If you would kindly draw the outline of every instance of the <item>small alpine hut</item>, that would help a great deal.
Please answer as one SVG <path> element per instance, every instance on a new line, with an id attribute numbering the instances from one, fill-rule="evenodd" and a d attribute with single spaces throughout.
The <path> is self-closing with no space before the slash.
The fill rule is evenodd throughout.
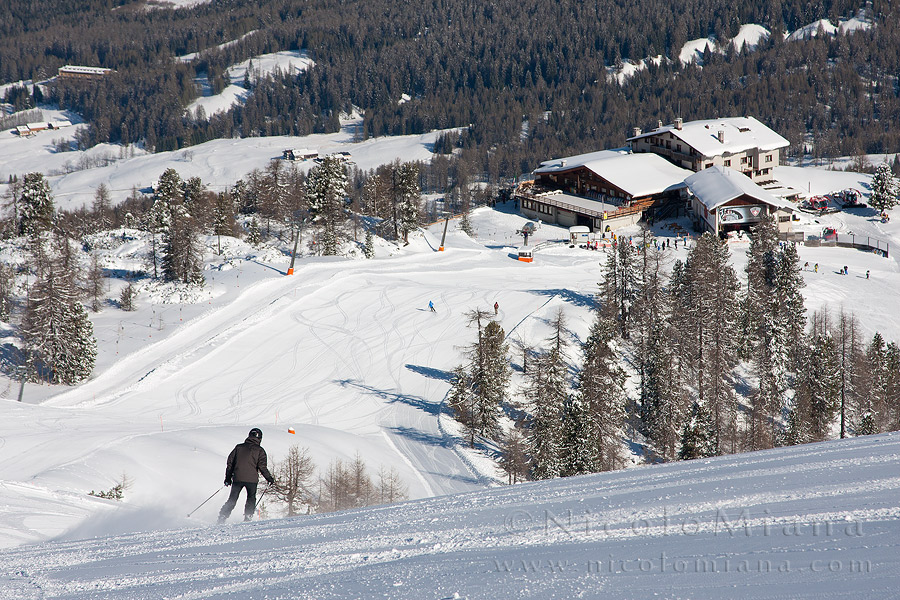
<path id="1" fill-rule="evenodd" d="M 791 203 L 775 196 L 755 183 L 748 177 L 742 173 L 726 167 L 714 166 L 689 176 L 685 181 L 692 195 L 691 204 L 694 213 L 705 229 L 720 235 L 724 235 L 731 231 L 748 230 L 752 226 L 770 215 L 775 216 L 779 233 L 791 233 L 794 207 Z"/>

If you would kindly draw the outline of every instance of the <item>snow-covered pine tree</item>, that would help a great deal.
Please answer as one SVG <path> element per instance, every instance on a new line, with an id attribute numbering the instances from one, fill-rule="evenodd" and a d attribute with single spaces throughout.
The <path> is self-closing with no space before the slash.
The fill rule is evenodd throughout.
<path id="1" fill-rule="evenodd" d="M 196 219 L 203 219 L 204 207 L 203 197 L 205 189 L 202 182 L 201 178 L 196 176 L 188 179 L 183 183 L 182 195 L 184 205 L 190 215 Z"/>
<path id="2" fill-rule="evenodd" d="M 505 341 L 505 331 L 496 321 L 492 320 L 486 324 L 481 338 L 482 350 L 482 367 L 473 374 L 474 391 L 476 396 L 475 403 L 475 423 L 481 436 L 491 439 L 496 439 L 500 432 L 499 420 L 502 413 L 502 406 L 508 396 L 508 387 L 511 374 L 509 363 L 509 348 Z"/>
<path id="3" fill-rule="evenodd" d="M 743 339 L 748 345 L 747 353 L 752 363 L 757 385 L 751 397 L 750 424 L 747 441 L 748 450 L 774 447 L 778 416 L 784 404 L 789 364 L 788 349 L 780 307 L 775 302 L 778 280 L 778 249 L 777 229 L 773 219 L 766 218 L 751 229 L 751 238 L 747 266 L 748 288 L 745 308 L 747 313 L 743 319 L 748 328 Z"/>
<path id="4" fill-rule="evenodd" d="M 247 229 L 246 240 L 248 244 L 255 247 L 259 245 L 261 241 L 261 234 L 258 221 L 255 217 L 252 217 L 247 225 Z"/>
<path id="5" fill-rule="evenodd" d="M 895 431 L 900 430 L 900 346 L 895 342 L 889 342 L 886 347 L 884 359 L 885 363 L 883 384 L 885 396 L 884 400 L 886 407 L 886 423 L 884 427 L 884 431 Z"/>
<path id="6" fill-rule="evenodd" d="M 840 387 L 840 365 L 834 340 L 829 329 L 827 313 L 815 315 L 815 322 L 808 335 L 808 344 L 804 346 L 804 350 L 798 370 L 795 392 L 788 425 L 788 443 L 800 443 L 826 440 L 839 407 Z"/>
<path id="7" fill-rule="evenodd" d="M 588 467 L 592 471 L 604 471 L 616 469 L 621 465 L 620 448 L 624 425 L 626 395 L 623 388 L 626 376 L 620 365 L 622 358 L 615 349 L 616 323 L 597 310 L 591 329 L 583 346 L 584 361 L 578 379 L 577 401 L 587 419 L 586 424 L 580 428 L 587 437 L 587 446 L 589 453 L 586 458 L 579 458 L 577 462 L 583 467 Z M 578 448 L 583 442 L 577 441 L 574 447 Z"/>
<path id="8" fill-rule="evenodd" d="M 54 216 L 54 205 L 49 185 L 42 173 L 35 172 L 26 174 L 23 179 L 19 198 L 17 203 L 19 220 L 18 229 L 20 234 L 33 238 L 37 237 L 41 232 L 49 230 Z"/>
<path id="9" fill-rule="evenodd" d="M 865 364 L 861 369 L 861 389 L 866 391 L 867 399 L 873 418 L 874 432 L 888 431 L 889 419 L 887 400 L 886 380 L 889 378 L 886 369 L 887 348 L 883 338 L 880 333 L 876 332 L 865 353 Z"/>
<path id="10" fill-rule="evenodd" d="M 135 310 L 134 302 L 137 296 L 137 292 L 133 283 L 134 282 L 129 281 L 120 293 L 119 302 L 119 307 L 125 311 L 131 311 Z"/>
<path id="11" fill-rule="evenodd" d="M 339 247 L 339 229 L 342 220 L 344 200 L 347 194 L 347 176 L 342 164 L 337 158 L 329 156 L 322 159 L 321 163 L 310 170 L 305 181 L 305 196 L 314 222 L 322 227 L 323 255 L 337 255 Z"/>
<path id="12" fill-rule="evenodd" d="M 564 477 L 592 473 L 600 471 L 595 453 L 596 447 L 595 440 L 598 436 L 595 425 L 579 394 L 568 397 L 563 408 L 562 438 L 561 449 L 561 468 L 560 475 Z"/>
<path id="13" fill-rule="evenodd" d="M 839 394 L 840 437 L 844 439 L 847 435 L 861 404 L 860 399 L 865 392 L 861 388 L 861 373 L 859 368 L 863 363 L 862 339 L 857 318 L 853 315 L 842 310 L 839 315 L 835 334 L 839 368 L 840 389 Z"/>
<path id="14" fill-rule="evenodd" d="M 686 364 L 684 383 L 704 411 L 711 415 L 713 427 L 711 431 L 717 452 L 736 451 L 734 433 L 736 428 L 737 406 L 732 382 L 737 361 L 738 321 L 737 293 L 739 286 L 736 274 L 731 266 L 728 247 L 716 236 L 708 232 L 702 235 L 691 250 L 682 275 L 674 282 L 682 286 L 674 300 L 673 319 L 678 320 L 677 333 L 681 358 Z"/>
<path id="15" fill-rule="evenodd" d="M 471 203 L 466 202 L 461 205 L 461 215 L 458 228 L 470 237 L 475 237 L 475 232 L 471 222 Z"/>
<path id="16" fill-rule="evenodd" d="M 641 431 L 652 440 L 661 456 L 673 459 L 677 440 L 677 433 L 681 428 L 672 405 L 677 387 L 672 384 L 672 343 L 669 322 L 671 299 L 666 289 L 665 265 L 664 254 L 652 240 L 648 230 L 644 230 L 641 244 L 638 251 L 640 267 L 637 292 L 631 314 L 633 323 L 630 340 L 639 377 L 638 388 L 639 417 L 641 421 Z"/>
<path id="17" fill-rule="evenodd" d="M 712 415 L 696 401 L 691 406 L 689 419 L 683 428 L 679 453 L 679 459 L 686 460 L 715 456 L 717 452 L 715 437 L 713 432 L 715 428 Z"/>
<path id="18" fill-rule="evenodd" d="M 15 282 L 15 274 L 13 268 L 5 264 L 0 264 L 0 321 L 6 322 L 10 321 L 13 303 L 13 293 Z"/>
<path id="19" fill-rule="evenodd" d="M 421 200 L 421 192 L 418 180 L 419 172 L 417 163 L 405 163 L 396 168 L 397 194 L 397 212 L 399 233 L 407 244 L 409 233 L 417 229 L 419 225 L 419 219 Z"/>
<path id="20" fill-rule="evenodd" d="M 527 478 L 528 470 L 527 446 L 526 440 L 521 431 L 518 427 L 514 427 L 506 433 L 501 441 L 501 455 L 499 461 L 501 467 L 507 475 L 509 484 L 514 484 Z"/>
<path id="21" fill-rule="evenodd" d="M 170 281 L 180 281 L 184 283 L 202 286 L 205 282 L 203 274 L 203 250 L 199 240 L 196 222 L 183 204 L 175 204 L 170 206 L 170 223 L 163 236 L 163 250 L 162 267 L 164 278 Z"/>
<path id="22" fill-rule="evenodd" d="M 47 368 L 50 382 L 72 385 L 86 379 L 92 371 L 96 358 L 97 348 L 92 325 L 83 306 L 78 301 L 78 292 L 70 276 L 53 262 L 33 285 L 29 291 L 22 327 L 22 335 L 29 353 Z"/>
<path id="23" fill-rule="evenodd" d="M 869 200 L 869 205 L 882 213 L 892 209 L 897 205 L 898 199 L 898 187 L 893 175 L 890 165 L 886 162 L 882 162 L 876 169 L 872 181 L 872 190 Z"/>
<path id="24" fill-rule="evenodd" d="M 86 272 L 85 282 L 85 291 L 91 303 L 91 310 L 94 312 L 99 312 L 102 306 L 101 302 L 103 295 L 103 285 L 104 281 L 103 270 L 100 264 L 98 251 L 93 251 L 91 255 L 89 266 Z"/>
<path id="25" fill-rule="evenodd" d="M 532 464 L 532 478 L 537 479 L 548 479 L 558 477 L 562 472 L 562 422 L 565 404 L 569 395 L 568 372 L 565 355 L 566 343 L 565 336 L 566 328 L 564 312 L 560 309 L 550 323 L 553 334 L 549 340 L 550 348 L 535 359 L 530 367 L 524 392 L 531 415 L 528 439 Z"/>
<path id="26" fill-rule="evenodd" d="M 614 243 L 613 248 L 607 251 L 607 256 L 602 268 L 603 280 L 600 285 L 600 295 L 603 311 L 608 314 L 614 314 L 618 324 L 621 336 L 627 340 L 631 323 L 631 309 L 634 302 L 639 283 L 639 276 L 638 253 L 629 241 L 619 237 Z"/>
<path id="27" fill-rule="evenodd" d="M 368 259 L 374 258 L 375 254 L 374 239 L 374 235 L 371 230 L 367 229 L 365 239 L 364 247 L 363 252 L 364 252 L 364 256 Z"/>
<path id="28" fill-rule="evenodd" d="M 101 183 L 98 187 L 95 193 L 91 211 L 93 220 L 95 225 L 98 230 L 104 230 L 109 228 L 112 222 L 111 217 L 112 209 L 109 189 L 105 183 Z"/>
<path id="29" fill-rule="evenodd" d="M 233 236 L 235 233 L 235 227 L 234 204 L 231 195 L 227 192 L 216 194 L 213 209 L 213 233 L 217 236 L 218 252 L 221 255 L 221 236 Z"/>
<path id="30" fill-rule="evenodd" d="M 531 476 L 535 479 L 549 479 L 557 477 L 562 473 L 561 446 L 563 410 L 566 396 L 560 394 L 556 361 L 548 352 L 537 356 L 532 360 L 527 376 L 527 382 L 523 392 L 529 411 L 527 442 L 531 465 Z"/>
<path id="31" fill-rule="evenodd" d="M 806 327 L 806 310 L 801 290 L 806 284 L 800 273 L 800 265 L 799 258 L 795 244 L 787 242 L 780 250 L 777 255 L 775 296 L 773 300 L 787 355 L 787 370 L 794 373 L 802 350 L 804 334 Z"/>
<path id="32" fill-rule="evenodd" d="M 464 365 L 459 365 L 453 369 L 452 386 L 448 398 L 448 404 L 455 418 L 463 425 L 464 431 L 469 441 L 470 447 L 474 447 L 474 437 L 477 430 L 474 418 L 475 411 L 474 407 L 475 395 L 472 388 L 472 382 L 468 371 Z"/>

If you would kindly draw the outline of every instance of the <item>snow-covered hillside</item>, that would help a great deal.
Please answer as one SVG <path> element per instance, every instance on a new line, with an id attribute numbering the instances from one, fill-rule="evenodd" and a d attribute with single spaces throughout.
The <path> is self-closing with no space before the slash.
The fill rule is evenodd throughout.
<path id="1" fill-rule="evenodd" d="M 234 104 L 244 102 L 251 92 L 242 85 L 246 77 L 249 81 L 254 82 L 260 78 L 277 70 L 284 74 L 296 74 L 310 68 L 314 63 L 304 52 L 296 51 L 283 51 L 274 53 L 257 56 L 227 68 L 230 84 L 218 94 L 213 95 L 208 79 L 204 76 L 198 79 L 197 83 L 201 90 L 201 96 L 187 107 L 188 112 L 193 115 L 197 114 L 198 109 L 202 107 L 205 114 L 210 116 L 218 112 L 227 111 Z"/>
<path id="2" fill-rule="evenodd" d="M 900 584 L 900 433 L 521 485 L 360 510 L 224 526 L 193 525 L 174 511 L 135 509 L 97 517 L 57 541 L 0 552 L 0 597 L 22 600 L 152 599 L 175 598 L 306 599 L 385 598 L 418 600 L 472 598 L 633 598 L 750 599 L 895 598 Z M 110 531 L 130 532 L 108 537 Z"/>

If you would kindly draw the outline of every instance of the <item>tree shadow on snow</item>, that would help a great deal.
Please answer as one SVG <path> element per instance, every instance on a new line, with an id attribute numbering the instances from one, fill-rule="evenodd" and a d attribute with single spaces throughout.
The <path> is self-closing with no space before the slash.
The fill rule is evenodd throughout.
<path id="1" fill-rule="evenodd" d="M 447 447 L 451 445 L 448 441 L 438 434 L 428 433 L 414 428 L 403 426 L 394 426 L 386 428 L 397 435 L 428 445 Z"/>
<path id="2" fill-rule="evenodd" d="M 389 403 L 401 403 L 418 409 L 430 415 L 436 416 L 441 413 L 441 405 L 424 398 L 410 395 L 400 394 L 386 390 L 382 390 L 366 385 L 354 380 L 336 380 L 336 382 L 343 387 L 352 387 L 383 399 Z"/>
<path id="3" fill-rule="evenodd" d="M 453 372 L 423 366 L 407 364 L 404 366 L 409 370 L 429 378 L 441 381 L 448 383 L 452 383 L 453 379 Z"/>
<path id="4" fill-rule="evenodd" d="M 545 289 L 541 290 L 529 290 L 529 293 L 541 296 L 553 297 L 558 296 L 568 303 L 581 307 L 588 308 L 593 308 L 595 305 L 594 295 L 581 293 L 566 289 Z"/>

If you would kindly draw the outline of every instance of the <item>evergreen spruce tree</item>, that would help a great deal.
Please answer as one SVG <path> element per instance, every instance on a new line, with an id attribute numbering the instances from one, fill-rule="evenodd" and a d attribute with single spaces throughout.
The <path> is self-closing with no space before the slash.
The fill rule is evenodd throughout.
<path id="1" fill-rule="evenodd" d="M 529 437 L 528 439 L 532 464 L 532 478 L 537 479 L 548 479 L 560 476 L 563 471 L 562 434 L 562 422 L 565 405 L 569 396 L 567 376 L 568 369 L 565 356 L 565 318 L 561 309 L 550 323 L 553 333 L 549 340 L 550 348 L 532 362 L 524 392 L 531 414 Z"/>
<path id="2" fill-rule="evenodd" d="M 347 195 L 347 176 L 342 164 L 337 158 L 329 156 L 324 158 L 321 163 L 310 170 L 305 181 L 305 195 L 313 221 L 322 227 L 323 255 L 337 255 L 339 244 L 339 229 L 343 215 L 343 206 L 344 200 Z"/>
<path id="3" fill-rule="evenodd" d="M 679 360 L 684 361 L 683 374 L 683 396 L 692 397 L 712 418 L 711 434 L 717 453 L 736 451 L 734 433 L 736 427 L 737 409 L 733 380 L 738 358 L 738 326 L 737 291 L 739 287 L 737 276 L 730 264 L 728 246 L 708 231 L 701 236 L 691 250 L 682 272 L 673 273 L 673 329 Z"/>
<path id="4" fill-rule="evenodd" d="M 531 465 L 531 476 L 535 479 L 550 479 L 560 476 L 563 471 L 561 442 L 562 438 L 562 419 L 564 412 L 565 395 L 560 396 L 557 382 L 559 373 L 553 373 L 555 359 L 544 353 L 534 358 L 528 372 L 527 383 L 523 393 L 530 411 L 527 440 Z"/>
<path id="5" fill-rule="evenodd" d="M 866 399 L 867 409 L 872 414 L 874 433 L 888 430 L 890 420 L 888 406 L 886 384 L 890 377 L 887 371 L 887 347 L 881 334 L 876 332 L 866 351 L 865 358 L 865 363 L 860 370 L 862 374 L 861 381 L 861 388 Z"/>
<path id="6" fill-rule="evenodd" d="M 564 477 L 597 472 L 601 470 L 597 461 L 595 440 L 597 436 L 596 427 L 587 408 L 579 395 L 568 397 L 563 407 L 562 438 L 561 451 L 562 457 L 560 475 Z"/>
<path id="7" fill-rule="evenodd" d="M 619 365 L 622 359 L 614 347 L 616 332 L 616 323 L 598 311 L 583 347 L 584 360 L 579 377 L 575 404 L 586 421 L 577 428 L 586 436 L 585 440 L 573 440 L 572 448 L 581 453 L 580 447 L 586 447 L 589 453 L 573 462 L 580 468 L 589 468 L 588 472 L 612 470 L 619 467 L 621 462 L 620 449 L 624 425 L 626 395 L 624 391 L 625 374 Z"/>
<path id="8" fill-rule="evenodd" d="M 879 211 L 883 213 L 895 207 L 898 201 L 898 187 L 893 175 L 890 165 L 886 162 L 882 162 L 876 169 L 872 181 L 872 192 L 869 198 L 869 205 Z"/>
<path id="9" fill-rule="evenodd" d="M 374 258 L 375 254 L 374 239 L 374 235 L 371 230 L 367 230 L 366 232 L 364 248 L 364 256 L 369 259 Z"/>
<path id="10" fill-rule="evenodd" d="M 798 443 L 821 441 L 826 439 L 833 423 L 839 406 L 840 384 L 840 365 L 835 343 L 828 329 L 814 328 L 809 334 L 809 344 L 805 346 L 799 369 L 794 398 L 788 425 L 789 431 L 789 442 Z"/>
<path id="11" fill-rule="evenodd" d="M 528 473 L 527 444 L 524 436 L 518 427 L 514 427 L 506 433 L 501 441 L 501 455 L 499 461 L 501 467 L 507 475 L 509 484 L 514 484 L 521 480 L 526 479 Z"/>
<path id="12" fill-rule="evenodd" d="M 772 448 L 775 444 L 777 418 L 785 401 L 789 364 L 785 325 L 777 300 L 778 280 L 778 250 L 777 229 L 773 219 L 767 218 L 752 228 L 747 270 L 748 286 L 745 322 L 748 326 L 744 338 L 757 382 L 756 388 L 751 396 L 750 425 L 747 441 L 748 449 Z"/>
<path id="13" fill-rule="evenodd" d="M 611 249 L 607 251 L 606 259 L 602 267 L 603 279 L 600 285 L 600 298 L 604 312 L 608 315 L 614 315 L 619 326 L 621 337 L 628 339 L 632 305 L 635 300 L 639 282 L 638 254 L 629 241 L 619 237 Z"/>
<path id="14" fill-rule="evenodd" d="M 17 203 L 19 220 L 18 229 L 20 234 L 35 238 L 42 232 L 49 230 L 53 219 L 54 211 L 54 205 L 49 185 L 42 173 L 35 172 L 27 174 L 23 178 L 20 195 Z"/>
<path id="15" fill-rule="evenodd" d="M 91 310 L 94 312 L 99 312 L 102 306 L 101 302 L 103 295 L 103 282 L 104 284 L 103 270 L 100 264 L 98 253 L 95 251 L 91 253 L 90 264 L 86 274 L 85 286 L 85 290 L 91 302 Z"/>
<path id="16" fill-rule="evenodd" d="M 883 387 L 884 391 L 885 417 L 884 431 L 895 431 L 900 430 L 900 346 L 895 342 L 889 342 L 886 347 L 884 357 Z"/>
<path id="17" fill-rule="evenodd" d="M 135 310 L 134 302 L 137 295 L 137 292 L 133 283 L 134 282 L 129 281 L 120 293 L 119 302 L 119 307 L 125 311 L 131 311 Z"/>
<path id="18" fill-rule="evenodd" d="M 83 306 L 77 301 L 78 293 L 71 277 L 53 261 L 42 276 L 34 283 L 29 291 L 26 310 L 22 326 L 22 334 L 29 354 L 36 358 L 48 372 L 50 382 L 72 385 L 86 379 L 92 372 L 96 357 L 97 348 L 92 325 Z"/>
<path id="19" fill-rule="evenodd" d="M 396 168 L 397 192 L 398 205 L 397 209 L 399 233 L 407 244 L 409 233 L 418 228 L 421 199 L 421 192 L 418 181 L 418 166 L 414 163 L 406 163 Z"/>
<path id="20" fill-rule="evenodd" d="M 863 403 L 859 400 L 864 394 L 862 387 L 862 373 L 859 367 L 864 364 L 862 347 L 858 321 L 855 316 L 842 310 L 838 317 L 838 321 L 836 329 L 836 349 L 839 365 L 839 411 L 840 437 L 844 438 L 848 435 L 851 424 L 855 421 Z"/>
<path id="21" fill-rule="evenodd" d="M 478 428 L 475 421 L 475 397 L 469 372 L 464 365 L 458 365 L 453 372 L 453 382 L 448 398 L 448 404 L 454 416 L 463 426 L 465 434 L 468 438 L 470 447 L 474 447 L 475 435 Z"/>
<path id="22" fill-rule="evenodd" d="M 261 241 L 261 235 L 258 222 L 255 217 L 252 217 L 249 222 L 247 228 L 247 235 L 246 240 L 248 244 L 255 247 L 259 245 Z"/>
<path id="23" fill-rule="evenodd" d="M 105 183 L 101 183 L 96 190 L 92 207 L 92 214 L 96 228 L 99 230 L 105 230 L 109 228 L 112 222 L 110 217 L 112 212 L 110 194 L 109 190 Z"/>
<path id="24" fill-rule="evenodd" d="M 204 285 L 202 247 L 199 240 L 196 222 L 183 204 L 170 205 L 170 223 L 164 233 L 162 245 L 163 249 L 162 270 L 165 279 L 171 281 L 181 281 L 187 284 Z"/>
<path id="25" fill-rule="evenodd" d="M 679 456 L 680 460 L 686 460 L 709 457 L 717 454 L 716 442 L 713 431 L 715 427 L 712 415 L 697 402 L 694 402 L 691 407 L 689 419 L 682 432 Z"/>
<path id="26" fill-rule="evenodd" d="M 221 254 L 221 236 L 233 236 L 235 232 L 235 227 L 234 204 L 231 195 L 226 192 L 216 195 L 213 210 L 213 232 L 217 237 L 218 253 Z"/>
<path id="27" fill-rule="evenodd" d="M 481 342 L 482 346 L 483 366 L 473 374 L 474 391 L 476 396 L 475 405 L 475 423 L 481 436 L 491 439 L 496 439 L 500 432 L 499 420 L 502 413 L 502 406 L 508 396 L 508 387 L 511 374 L 509 363 L 509 348 L 505 341 L 505 331 L 496 321 L 491 320 L 484 328 Z"/>
<path id="28" fill-rule="evenodd" d="M 0 264 L 0 321 L 9 322 L 11 317 L 13 302 L 13 292 L 15 284 L 15 273 L 12 267 L 4 264 Z"/>

